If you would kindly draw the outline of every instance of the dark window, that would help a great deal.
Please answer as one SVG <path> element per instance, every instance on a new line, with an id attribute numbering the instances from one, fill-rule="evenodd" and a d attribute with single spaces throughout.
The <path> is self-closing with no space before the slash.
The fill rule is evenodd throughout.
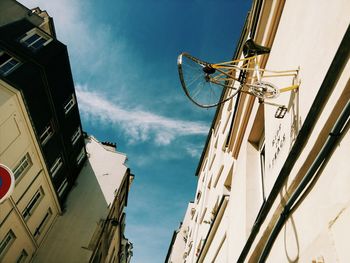
<path id="1" fill-rule="evenodd" d="M 9 73 L 19 65 L 19 61 L 14 58 L 0 49 L 0 75 L 5 75 Z"/>
<path id="2" fill-rule="evenodd" d="M 47 212 L 37 228 L 34 234 L 34 236 L 36 236 L 40 235 L 42 230 L 45 226 L 52 214 L 51 208 L 49 208 Z"/>
<path id="3" fill-rule="evenodd" d="M 72 94 L 69 99 L 65 104 L 63 108 L 64 108 L 65 115 L 66 113 L 67 115 L 74 106 L 75 106 L 76 102 L 74 94 Z"/>
<path id="4" fill-rule="evenodd" d="M 25 46 L 35 51 L 41 48 L 47 44 L 51 41 L 51 38 L 42 33 L 37 30 L 33 30 L 35 31 L 28 32 L 25 37 L 22 38 L 21 41 Z"/>
<path id="5" fill-rule="evenodd" d="M 28 257 L 28 252 L 27 254 L 26 250 L 23 249 L 21 252 L 21 253 L 18 258 L 16 262 L 17 263 L 21 263 L 25 262 Z"/>
<path id="6" fill-rule="evenodd" d="M 11 229 L 9 231 L 1 242 L 0 245 L 0 259 L 2 259 L 2 258 L 10 247 L 16 238 L 16 237 Z"/>
<path id="7" fill-rule="evenodd" d="M 35 209 L 38 205 L 44 194 L 43 189 L 40 187 L 38 191 L 37 191 L 29 202 L 28 204 L 22 213 L 24 220 L 26 220 L 31 216 Z"/>
<path id="8" fill-rule="evenodd" d="M 61 156 L 59 156 L 55 161 L 52 166 L 51 165 L 50 171 L 52 178 L 54 178 L 58 171 L 59 171 L 63 164 L 63 161 Z"/>
<path id="9" fill-rule="evenodd" d="M 45 127 L 45 128 L 43 132 L 41 133 L 40 138 L 42 145 L 45 145 L 49 139 L 53 136 L 54 132 L 51 122 Z"/>
<path id="10" fill-rule="evenodd" d="M 32 162 L 29 153 L 27 153 L 20 161 L 16 166 L 13 171 L 14 173 L 15 179 L 18 180 L 28 171 L 32 164 Z"/>

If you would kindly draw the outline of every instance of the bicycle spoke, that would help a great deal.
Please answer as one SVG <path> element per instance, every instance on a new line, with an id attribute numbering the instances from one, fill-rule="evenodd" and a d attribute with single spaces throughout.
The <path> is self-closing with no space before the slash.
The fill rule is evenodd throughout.
<path id="1" fill-rule="evenodd" d="M 201 107 L 207 108 L 216 106 L 224 101 L 220 101 L 222 92 L 227 88 L 227 84 L 230 80 L 234 80 L 230 74 L 233 73 L 233 77 L 235 77 L 236 66 L 232 65 L 226 65 L 225 68 L 216 69 L 210 64 L 199 60 L 183 52 L 178 59 L 178 67 L 179 75 L 182 87 L 186 95 L 192 102 Z M 238 92 L 238 89 L 234 89 L 233 96 Z"/>

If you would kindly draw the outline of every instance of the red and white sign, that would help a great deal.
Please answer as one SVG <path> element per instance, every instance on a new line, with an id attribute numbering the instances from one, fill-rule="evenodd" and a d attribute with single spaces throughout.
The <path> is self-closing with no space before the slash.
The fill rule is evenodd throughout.
<path id="1" fill-rule="evenodd" d="M 6 166 L 2 164 L 0 164 L 0 203 L 1 203 L 7 199 L 12 193 L 14 189 L 15 183 L 15 179 L 13 174 L 11 170 Z"/>

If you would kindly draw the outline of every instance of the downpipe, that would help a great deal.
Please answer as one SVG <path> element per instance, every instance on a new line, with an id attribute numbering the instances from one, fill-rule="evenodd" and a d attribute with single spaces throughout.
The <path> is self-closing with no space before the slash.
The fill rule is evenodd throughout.
<path id="1" fill-rule="evenodd" d="M 314 161 L 295 191 L 292 194 L 280 215 L 280 216 L 273 229 L 263 249 L 258 262 L 265 262 L 278 235 L 291 214 L 294 205 L 304 191 L 307 186 L 315 176 L 322 165 L 322 164 L 326 162 L 331 155 L 334 150 L 337 146 L 337 142 L 342 135 L 346 127 L 349 123 L 350 117 L 350 101 L 348 101 L 340 116 L 337 120 L 330 133 L 329 134 L 327 139 L 321 150 Z"/>

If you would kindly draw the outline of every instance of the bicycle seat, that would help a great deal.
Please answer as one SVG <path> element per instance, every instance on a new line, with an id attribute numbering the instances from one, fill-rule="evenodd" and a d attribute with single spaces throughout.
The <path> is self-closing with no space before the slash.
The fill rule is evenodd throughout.
<path id="1" fill-rule="evenodd" d="M 270 48 L 256 44 L 252 39 L 248 39 L 245 43 L 243 47 L 243 51 L 244 57 L 248 57 L 256 55 L 266 54 L 270 52 Z"/>

